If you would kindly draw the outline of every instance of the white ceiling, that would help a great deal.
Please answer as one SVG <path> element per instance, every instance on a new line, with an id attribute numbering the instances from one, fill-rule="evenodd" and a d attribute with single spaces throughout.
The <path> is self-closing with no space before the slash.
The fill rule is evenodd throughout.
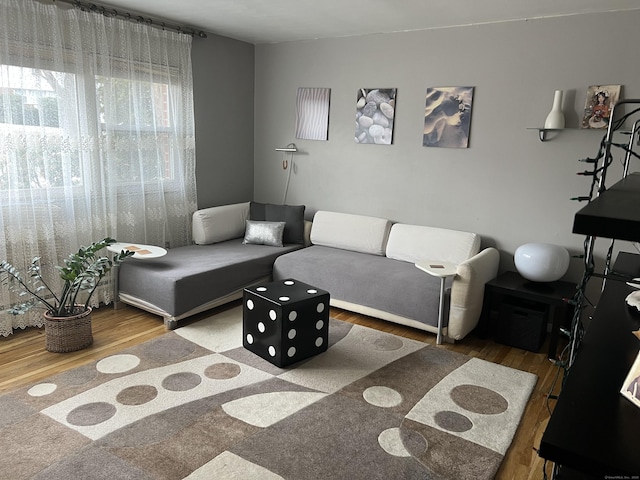
<path id="1" fill-rule="evenodd" d="M 285 42 L 290 41 L 428 29 L 569 15 L 575 14 L 640 9 L 640 0 L 104 0 L 97 3 L 174 22 L 200 30 L 256 44 Z"/>

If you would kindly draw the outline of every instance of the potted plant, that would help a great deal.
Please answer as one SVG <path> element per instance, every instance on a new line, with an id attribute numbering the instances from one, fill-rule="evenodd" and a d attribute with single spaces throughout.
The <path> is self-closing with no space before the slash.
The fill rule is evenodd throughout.
<path id="1" fill-rule="evenodd" d="M 28 300 L 11 307 L 8 311 L 15 315 L 22 314 L 39 305 L 45 309 L 44 316 L 46 347 L 48 351 L 59 352 L 69 352 L 88 347 L 93 341 L 91 330 L 91 308 L 89 304 L 92 296 L 101 280 L 113 267 L 118 265 L 126 258 L 135 254 L 130 251 L 122 251 L 114 255 L 112 259 L 106 256 L 99 256 L 98 252 L 117 241 L 108 237 L 100 241 L 84 246 L 64 260 L 64 266 L 56 266 L 63 284 L 59 293 L 54 292 L 42 275 L 39 256 L 33 259 L 24 277 L 13 265 L 5 261 L 0 262 L 0 283 L 8 286 L 9 290 L 22 297 L 29 296 Z M 88 292 L 84 303 L 80 303 L 79 292 Z"/>

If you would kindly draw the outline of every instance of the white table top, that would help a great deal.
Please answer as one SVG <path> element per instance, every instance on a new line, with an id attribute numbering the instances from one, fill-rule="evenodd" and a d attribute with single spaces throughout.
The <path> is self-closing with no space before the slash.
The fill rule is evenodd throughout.
<path id="1" fill-rule="evenodd" d="M 133 251 L 134 253 L 133 258 L 144 259 L 158 258 L 163 256 L 167 253 L 166 249 L 157 246 L 132 243 L 117 242 L 111 245 L 107 246 L 107 250 L 115 253 L 119 253 L 123 250 Z"/>
<path id="2" fill-rule="evenodd" d="M 433 276 L 440 277 L 448 277 L 456 275 L 457 271 L 457 264 L 446 262 L 434 260 L 423 260 L 414 264 L 419 269 Z"/>

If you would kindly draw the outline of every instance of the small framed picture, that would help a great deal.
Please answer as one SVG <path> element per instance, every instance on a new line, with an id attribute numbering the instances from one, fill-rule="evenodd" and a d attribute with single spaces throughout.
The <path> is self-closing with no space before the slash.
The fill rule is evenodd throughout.
<path id="1" fill-rule="evenodd" d="M 620 391 L 620 393 L 638 407 L 640 407 L 640 354 L 639 354 L 627 375 Z"/>
<path id="2" fill-rule="evenodd" d="M 581 128 L 590 129 L 604 129 L 608 128 L 613 107 L 619 99 L 620 95 L 621 85 L 594 85 L 587 88 L 584 113 Z"/>

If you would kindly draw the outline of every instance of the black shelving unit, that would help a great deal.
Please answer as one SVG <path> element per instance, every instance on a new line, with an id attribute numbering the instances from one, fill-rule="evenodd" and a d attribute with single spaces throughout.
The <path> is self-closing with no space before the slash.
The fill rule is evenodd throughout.
<path id="1" fill-rule="evenodd" d="M 613 107 L 610 123 L 597 155 L 583 160 L 594 169 L 580 173 L 592 179 L 589 195 L 575 200 L 589 200 L 588 204 L 577 212 L 574 218 L 573 233 L 585 235 L 584 250 L 584 273 L 572 302 L 575 310 L 569 334 L 569 352 L 567 358 L 557 363 L 564 371 L 562 390 L 541 442 L 539 453 L 541 457 L 554 462 L 553 477 L 557 480 L 579 478 L 636 478 L 640 471 L 640 457 L 637 453 L 637 433 L 640 429 L 640 410 L 620 394 L 623 381 L 638 353 L 640 343 L 632 333 L 640 328 L 640 313 L 626 306 L 625 297 L 635 289 L 624 281 L 640 276 L 640 255 L 622 252 L 611 270 L 612 251 L 616 240 L 640 242 L 640 173 L 628 173 L 631 156 L 640 157 L 634 150 L 640 143 L 635 139 L 640 138 L 640 100 L 622 100 Z M 603 277 L 603 291 L 590 324 L 585 332 L 582 321 L 586 287 L 592 276 Z M 613 158 L 611 151 L 615 148 L 625 151 L 623 178 L 610 188 L 605 187 L 606 175 Z M 594 247 L 597 238 L 611 239 L 603 273 L 595 273 Z M 636 118 L 626 144 L 613 140 L 614 133 L 632 118 Z M 616 115 L 619 110 L 625 114 Z"/>
<path id="2" fill-rule="evenodd" d="M 617 478 L 638 478 L 632 476 L 640 474 L 640 459 L 637 436 L 640 429 L 640 409 L 619 393 L 625 378 L 638 352 L 639 341 L 631 332 L 640 328 L 640 314 L 628 308 L 624 299 L 634 289 L 623 282 L 609 282 L 602 295 L 588 329 L 585 334 L 575 361 L 565 382 L 541 441 L 539 452 L 540 456 L 555 463 L 557 468 L 557 479 L 570 478 L 590 479 Z M 621 252 L 614 265 L 614 270 L 632 276 L 640 276 L 640 255 Z"/>
<path id="3" fill-rule="evenodd" d="M 573 233 L 588 235 L 635 242 L 640 240 L 640 173 L 632 173 L 602 193 L 574 215 Z"/>

